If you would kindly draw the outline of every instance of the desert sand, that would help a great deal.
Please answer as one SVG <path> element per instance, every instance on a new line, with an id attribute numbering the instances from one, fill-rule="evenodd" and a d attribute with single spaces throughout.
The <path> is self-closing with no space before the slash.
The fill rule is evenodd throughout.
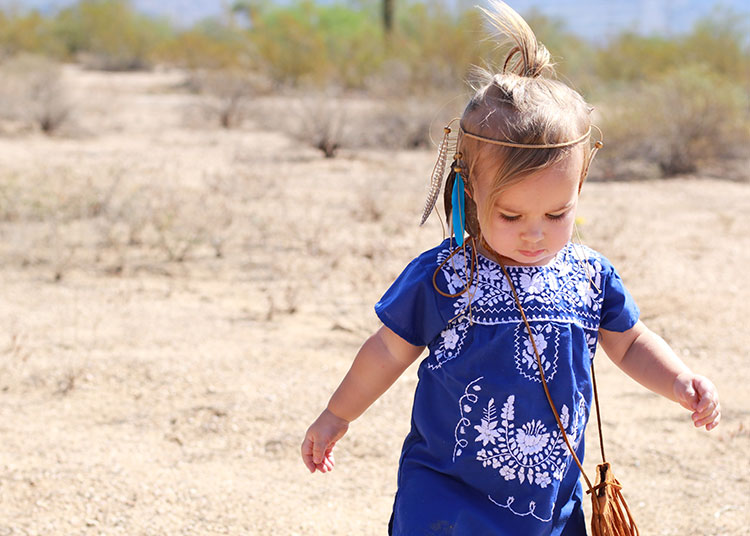
<path id="1" fill-rule="evenodd" d="M 0 135 L 0 233 L 0 535 L 384 535 L 393 498 L 400 445 L 408 429 L 416 364 L 354 424 L 336 448 L 337 467 L 331 474 L 309 474 L 298 455 L 302 436 L 346 371 L 361 342 L 379 325 L 372 306 L 410 259 L 443 239 L 440 224 L 434 216 L 422 229 L 417 226 L 434 157 L 433 151 L 344 150 L 333 160 L 252 118 L 279 101 L 263 97 L 250 104 L 248 120 L 238 129 L 223 130 L 197 113 L 201 98 L 181 89 L 181 72 L 112 74 L 66 69 L 75 127 L 53 138 L 32 131 Z M 749 298 L 745 280 L 750 257 L 750 183 L 696 176 L 666 180 L 590 182 L 584 187 L 579 213 L 583 241 L 611 258 L 641 307 L 644 321 L 663 336 L 691 367 L 713 379 L 722 395 L 723 421 L 715 431 L 695 430 L 686 411 L 638 386 L 598 353 L 597 358 L 607 452 L 643 535 L 750 535 L 750 382 L 747 365 Z M 594 426 L 590 426 L 587 468 L 598 463 Z"/>

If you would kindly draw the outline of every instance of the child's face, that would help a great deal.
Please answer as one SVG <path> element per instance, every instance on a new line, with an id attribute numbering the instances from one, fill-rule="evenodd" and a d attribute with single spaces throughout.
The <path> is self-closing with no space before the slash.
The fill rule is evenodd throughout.
<path id="1" fill-rule="evenodd" d="M 481 231 L 485 240 L 501 257 L 501 261 L 510 265 L 542 265 L 552 260 L 569 240 L 572 234 L 578 200 L 583 162 L 583 150 L 577 147 L 567 157 L 550 167 L 533 173 L 501 193 L 496 199 L 493 206 L 486 211 L 492 187 L 491 178 L 478 176 L 473 185 L 478 214 L 487 216 L 480 218 Z"/>

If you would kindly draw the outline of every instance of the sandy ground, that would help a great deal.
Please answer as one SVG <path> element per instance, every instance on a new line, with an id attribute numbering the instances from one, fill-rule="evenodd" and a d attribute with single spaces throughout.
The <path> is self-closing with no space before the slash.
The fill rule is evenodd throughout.
<path id="1" fill-rule="evenodd" d="M 298 457 L 304 430 L 325 404 L 364 338 L 379 325 L 371 307 L 410 258 L 442 239 L 437 219 L 417 228 L 433 152 L 345 152 L 331 161 L 281 133 L 263 131 L 253 120 L 230 132 L 196 120 L 197 97 L 178 90 L 179 73 L 105 74 L 67 70 L 66 75 L 75 105 L 73 134 L 52 138 L 34 133 L 0 137 L 0 289 L 0 535 L 179 534 L 384 535 L 394 493 L 397 462 L 416 381 L 415 365 L 351 429 L 338 446 L 335 472 L 310 476 Z M 723 396 L 724 420 L 713 433 L 693 429 L 687 412 L 637 386 L 600 355 L 599 375 L 608 452 L 643 535 L 750 535 L 750 416 L 746 359 L 750 300 L 744 280 L 750 257 L 750 185 L 690 177 L 656 182 L 589 183 L 584 189 L 580 210 L 582 239 L 614 261 L 642 309 L 644 320 L 664 337 L 693 368 L 713 378 Z M 592 467 L 598 459 L 592 447 L 586 465 Z"/>

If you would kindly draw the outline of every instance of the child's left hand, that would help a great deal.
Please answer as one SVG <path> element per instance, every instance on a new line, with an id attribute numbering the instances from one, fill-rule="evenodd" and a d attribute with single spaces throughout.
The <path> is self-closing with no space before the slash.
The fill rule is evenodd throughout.
<path id="1" fill-rule="evenodd" d="M 696 427 L 706 426 L 708 432 L 719 425 L 721 414 L 718 391 L 711 381 L 706 377 L 685 372 L 679 375 L 674 381 L 674 393 L 678 402 L 687 409 L 693 411 L 692 419 Z"/>

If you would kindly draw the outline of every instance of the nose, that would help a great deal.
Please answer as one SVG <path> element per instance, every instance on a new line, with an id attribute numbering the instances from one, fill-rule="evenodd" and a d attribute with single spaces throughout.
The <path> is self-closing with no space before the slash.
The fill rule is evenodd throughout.
<path id="1" fill-rule="evenodd" d="M 535 223 L 531 224 L 522 231 L 521 236 L 522 240 L 526 242 L 531 244 L 535 244 L 541 241 L 544 236 L 541 225 Z"/>

